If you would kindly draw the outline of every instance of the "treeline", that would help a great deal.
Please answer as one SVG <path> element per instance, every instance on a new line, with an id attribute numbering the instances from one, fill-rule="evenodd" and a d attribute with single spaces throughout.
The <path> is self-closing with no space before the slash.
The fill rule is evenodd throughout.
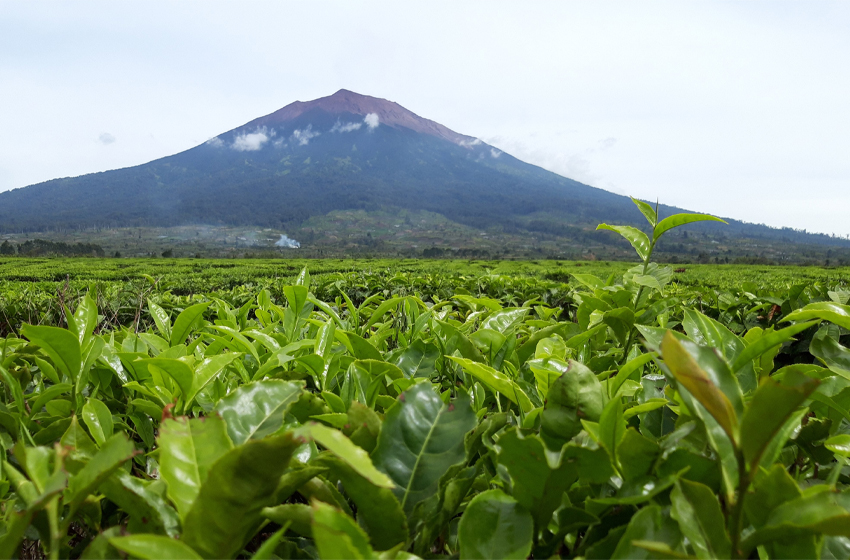
<path id="1" fill-rule="evenodd" d="M 0 245 L 0 255 L 5 256 L 37 257 L 52 256 L 79 257 L 101 257 L 105 256 L 104 249 L 99 245 L 92 243 L 81 243 L 71 244 L 63 242 L 53 242 L 48 240 L 38 239 L 33 239 L 20 244 L 14 244 L 6 240 Z"/>

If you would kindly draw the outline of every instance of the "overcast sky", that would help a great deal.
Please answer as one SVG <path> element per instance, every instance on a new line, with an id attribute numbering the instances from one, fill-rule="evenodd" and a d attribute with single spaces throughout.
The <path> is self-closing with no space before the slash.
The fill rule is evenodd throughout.
<path id="1" fill-rule="evenodd" d="M 341 88 L 389 99 L 459 132 L 476 136 L 526 161 L 607 190 L 753 222 L 847 235 L 850 227 L 850 2 L 417 2 L 56 2 L 0 1 L 0 191 L 46 180 L 135 165 L 181 151 L 291 102 L 326 96 Z"/>

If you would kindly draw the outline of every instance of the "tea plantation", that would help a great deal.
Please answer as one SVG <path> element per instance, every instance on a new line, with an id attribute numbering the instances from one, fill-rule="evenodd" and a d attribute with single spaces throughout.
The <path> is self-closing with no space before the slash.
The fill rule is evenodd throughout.
<path id="1" fill-rule="evenodd" d="M 640 263 L 560 262 L 359 261 L 41 260 L 12 259 L 0 263 L 0 324 L 3 331 L 0 406 L 0 556 L 35 558 L 660 558 L 849 558 L 850 548 L 850 274 L 840 269 L 692 266 L 677 270 L 652 263 L 652 250 L 664 231 L 706 216 L 680 215 L 658 221 L 653 209 L 641 207 L 653 233 L 611 226 L 634 246 Z"/>

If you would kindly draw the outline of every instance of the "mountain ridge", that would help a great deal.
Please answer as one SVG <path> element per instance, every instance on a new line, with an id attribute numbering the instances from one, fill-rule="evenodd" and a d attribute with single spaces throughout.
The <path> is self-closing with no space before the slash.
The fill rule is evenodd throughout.
<path id="1" fill-rule="evenodd" d="M 312 109 L 320 109 L 330 113 L 349 113 L 355 115 L 376 115 L 379 123 L 393 127 L 402 127 L 448 140 L 460 144 L 464 142 L 474 142 L 475 138 L 458 133 L 441 124 L 416 114 L 395 102 L 353 92 L 343 88 L 331 95 L 306 102 L 296 101 L 274 112 L 251 121 L 233 130 L 245 130 L 254 127 L 272 127 L 292 121 Z"/>

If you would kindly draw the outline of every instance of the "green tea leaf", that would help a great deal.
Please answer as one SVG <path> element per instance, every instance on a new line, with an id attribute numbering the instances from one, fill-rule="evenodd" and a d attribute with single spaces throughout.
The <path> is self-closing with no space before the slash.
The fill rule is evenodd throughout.
<path id="1" fill-rule="evenodd" d="M 10 393 L 11 393 L 17 407 L 18 413 L 22 415 L 26 413 L 25 403 L 22 389 L 20 383 L 11 375 L 7 369 L 0 365 L 0 377 L 9 389 Z M 14 428 L 10 431 L 16 431 Z"/>
<path id="2" fill-rule="evenodd" d="M 478 495 L 470 502 L 461 518 L 458 528 L 458 537 L 461 559 L 526 559 L 531 551 L 533 532 L 533 522 L 531 514 L 515 500 L 499 490 L 488 490 Z"/>
<path id="3" fill-rule="evenodd" d="M 809 352 L 814 356 L 822 361 L 830 370 L 847 379 L 850 379 L 850 350 L 825 333 L 823 328 L 815 334 L 812 339 L 809 348 Z"/>
<path id="4" fill-rule="evenodd" d="M 65 499 L 66 504 L 79 505 L 88 495 L 97 490 L 100 484 L 125 462 L 133 457 L 136 453 L 135 447 L 124 433 L 118 433 L 108 439 L 80 471 L 70 477 L 68 484 L 68 488 Z"/>
<path id="5" fill-rule="evenodd" d="M 313 515 L 312 530 L 315 541 L 320 557 L 324 559 L 372 559 L 376 557 L 363 530 L 348 516 L 331 506 L 318 501 L 313 501 L 311 506 Z"/>
<path id="6" fill-rule="evenodd" d="M 523 437 L 519 431 L 515 429 L 504 433 L 498 440 L 498 462 L 507 468 L 513 482 L 513 497 L 533 514 L 536 526 L 541 529 L 547 526 L 554 511 L 561 505 L 562 495 L 578 477 L 575 465 L 566 461 L 561 462 L 558 456 L 546 450 L 544 442 L 534 434 Z"/>
<path id="7" fill-rule="evenodd" d="M 742 350 L 734 360 L 732 367 L 733 372 L 737 372 L 746 364 L 760 356 L 776 346 L 793 339 L 793 336 L 807 329 L 815 324 L 815 321 L 801 323 L 761 336 Z"/>
<path id="8" fill-rule="evenodd" d="M 206 558 L 230 558 L 241 550 L 256 530 L 262 518 L 261 510 L 266 507 L 272 505 L 278 481 L 285 470 L 294 451 L 301 444 L 289 432 L 283 435 L 257 440 L 251 440 L 227 452 L 209 467 L 208 474 L 183 522 L 183 541 Z"/>
<path id="9" fill-rule="evenodd" d="M 559 449 L 574 437 L 583 429 L 581 419 L 597 422 L 602 414 L 604 399 L 603 388 L 594 374 L 586 366 L 574 361 L 569 361 L 564 368 L 565 373 L 553 383 L 548 393 L 541 418 L 541 435 L 550 447 Z"/>
<path id="10" fill-rule="evenodd" d="M 237 353 L 226 353 L 207 357 L 199 363 L 195 365 L 193 377 L 189 393 L 185 395 L 184 404 L 184 408 L 188 410 L 199 392 L 207 386 L 227 366 L 241 355 Z"/>
<path id="11" fill-rule="evenodd" d="M 781 321 L 807 321 L 813 319 L 825 320 L 842 327 L 846 329 L 850 329 L 850 306 L 829 302 L 810 303 L 803 308 L 794 311 L 785 316 Z"/>
<path id="12" fill-rule="evenodd" d="M 238 349 L 253 357 L 259 364 L 260 358 L 256 348 L 244 335 L 237 330 L 226 326 L 214 325 L 209 327 L 225 334 L 233 339 L 233 344 L 238 347 Z"/>
<path id="13" fill-rule="evenodd" d="M 743 409 L 740 391 L 734 391 L 737 386 L 730 374 L 725 376 L 722 368 L 711 369 L 715 374 L 713 378 L 708 375 L 685 348 L 669 331 L 662 343 L 662 355 L 674 378 L 699 401 L 719 424 L 732 442 L 738 442 L 738 417 L 736 413 L 736 408 Z M 737 408 L 727 395 L 727 391 L 737 403 Z M 718 386 L 718 381 L 728 390 L 722 391 Z"/>
<path id="14" fill-rule="evenodd" d="M 657 222 L 658 217 L 655 209 L 649 204 L 643 201 L 636 199 L 632 197 L 631 200 L 638 208 L 648 221 L 650 226 L 654 228 Z"/>
<path id="15" fill-rule="evenodd" d="M 743 552 L 747 553 L 759 545 L 773 541 L 818 534 L 850 537 L 850 494 L 833 492 L 825 488 L 821 492 L 805 495 L 779 504 L 770 512 L 764 525 L 745 538 L 741 546 Z"/>
<path id="16" fill-rule="evenodd" d="M 144 527 L 143 531 L 177 537 L 180 530 L 180 520 L 176 511 L 166 501 L 164 497 L 151 488 L 152 483 L 131 475 L 123 470 L 119 470 L 101 484 L 98 491 L 121 508 L 126 513 L 130 516 L 130 522 L 128 527 L 132 532 L 137 528 Z"/>
<path id="17" fill-rule="evenodd" d="M 44 326 L 22 325 L 21 333 L 45 352 L 51 359 L 56 368 L 64 375 L 74 381 L 78 379 L 82 365 L 81 348 L 79 339 L 68 330 L 55 327 Z"/>
<path id="18" fill-rule="evenodd" d="M 526 413 L 531 411 L 534 407 L 530 400 L 523 390 L 512 380 L 502 373 L 482 363 L 475 362 L 465 358 L 459 358 L 451 356 L 446 357 L 459 364 L 470 374 L 486 385 L 495 392 L 500 393 L 519 406 L 522 411 Z"/>
<path id="19" fill-rule="evenodd" d="M 60 439 L 60 444 L 73 450 L 77 453 L 84 457 L 89 458 L 97 452 L 97 448 L 95 444 L 85 431 L 80 425 L 76 416 L 72 416 L 70 425 Z"/>
<path id="20" fill-rule="evenodd" d="M 412 387 L 400 395 L 396 403 L 387 411 L 377 445 L 372 457 L 374 465 L 389 476 L 396 486 L 394 492 L 408 516 L 417 503 L 431 496 L 436 492 L 440 478 L 450 467 L 464 459 L 464 435 L 476 425 L 476 418 L 469 404 L 468 398 L 461 396 L 453 404 L 446 404 L 427 382 Z"/>
<path id="21" fill-rule="evenodd" d="M 653 233 L 653 239 L 657 241 L 665 232 L 676 227 L 690 223 L 702 221 L 714 221 L 728 223 L 723 220 L 710 215 L 689 213 L 680 213 L 666 218 L 660 221 L 655 227 Z"/>
<path id="22" fill-rule="evenodd" d="M 41 412 L 44 405 L 60 395 L 70 392 L 73 388 L 70 384 L 61 383 L 53 385 L 41 392 L 31 406 L 30 416 L 36 413 Z"/>
<path id="23" fill-rule="evenodd" d="M 724 325 L 717 321 L 706 316 L 698 311 L 686 308 L 684 311 L 683 326 L 689 337 L 699 345 L 711 347 L 717 349 L 730 365 L 737 359 L 738 355 L 744 351 L 745 345 L 742 339 L 733 333 Z"/>
<path id="24" fill-rule="evenodd" d="M 548 395 L 550 388 L 570 367 L 568 363 L 557 358 L 548 357 L 546 358 L 537 358 L 526 362 L 534 375 L 537 383 L 537 387 L 539 395 Z"/>
<path id="25" fill-rule="evenodd" d="M 617 448 L 617 457 L 619 461 L 619 468 L 626 482 L 648 476 L 652 470 L 661 452 L 659 445 L 641 434 L 633 428 L 628 428 L 625 433 Z"/>
<path id="26" fill-rule="evenodd" d="M 434 344 L 427 344 L 418 338 L 406 348 L 395 360 L 395 365 L 401 369 L 407 378 L 431 378 L 435 372 L 435 364 L 440 355 L 439 349 Z"/>
<path id="27" fill-rule="evenodd" d="M 277 506 L 264 508 L 261 512 L 264 517 L 272 521 L 281 525 L 288 524 L 293 531 L 304 537 L 312 538 L 312 511 L 309 505 L 301 503 L 288 503 Z"/>
<path id="28" fill-rule="evenodd" d="M 828 439 L 824 442 L 824 446 L 831 451 L 844 457 L 850 457 L 850 435 L 846 434 L 843 434 L 834 436 Z"/>
<path id="29" fill-rule="evenodd" d="M 651 247 L 650 241 L 646 234 L 636 228 L 629 226 L 612 226 L 604 223 L 597 226 L 596 230 L 608 230 L 616 232 L 629 241 L 637 253 L 641 260 L 646 261 L 650 253 Z"/>
<path id="30" fill-rule="evenodd" d="M 98 446 L 103 446 L 107 439 L 112 436 L 114 428 L 112 414 L 108 407 L 101 401 L 97 399 L 90 398 L 82 409 L 82 418 L 88 429 Z"/>
<path id="31" fill-rule="evenodd" d="M 200 490 L 201 486 L 207 478 L 211 466 L 232 448 L 233 444 L 228 436 L 225 422 L 217 415 L 202 418 L 190 419 L 183 417 L 165 420 L 161 425 L 158 440 L 160 452 L 160 474 L 168 485 L 167 494 L 176 506 L 181 519 L 185 519 Z"/>
<path id="32" fill-rule="evenodd" d="M 495 331 L 502 334 L 506 334 L 512 329 L 521 323 L 530 310 L 529 308 L 509 308 L 493 312 L 482 322 L 480 329 L 487 329 Z"/>
<path id="33" fill-rule="evenodd" d="M 416 539 L 414 552 L 423 557 L 436 538 L 444 531 L 456 514 L 462 503 L 472 487 L 479 472 L 476 467 L 463 467 L 463 465 L 454 465 L 441 479 L 436 504 L 431 508 L 423 507 L 431 504 L 434 500 L 429 500 L 419 503 L 413 516 L 424 520 L 424 526 L 421 526 L 421 537 Z"/>
<path id="34" fill-rule="evenodd" d="M 634 311 L 626 307 L 620 307 L 603 313 L 602 321 L 611 328 L 620 343 L 625 345 L 632 330 L 634 323 Z"/>
<path id="35" fill-rule="evenodd" d="M 190 334 L 196 323 L 202 318 L 203 314 L 206 310 L 213 302 L 208 302 L 196 304 L 185 309 L 179 314 L 174 323 L 171 333 L 170 344 L 172 347 L 184 343 Z"/>
<path id="36" fill-rule="evenodd" d="M 116 548 L 134 557 L 149 560 L 201 560 L 202 556 L 198 555 L 192 548 L 181 542 L 169 537 L 157 535 L 143 534 L 109 538 L 109 543 Z"/>
<path id="37" fill-rule="evenodd" d="M 613 379 L 609 380 L 607 388 L 609 397 L 616 395 L 618 390 L 626 380 L 634 377 L 636 378 L 635 374 L 645 365 L 653 360 L 658 355 L 652 353 L 641 354 L 630 360 L 623 365 Z"/>
<path id="38" fill-rule="evenodd" d="M 361 448 L 352 443 L 346 436 L 339 431 L 316 423 L 312 423 L 304 429 L 310 437 L 346 463 L 358 474 L 376 486 L 390 489 L 395 487 L 393 481 L 385 474 L 377 470 L 366 452 Z"/>
<path id="39" fill-rule="evenodd" d="M 679 479 L 671 495 L 672 508 L 671 515 L 677 521 L 682 532 L 688 539 L 698 558 L 710 559 L 715 558 L 729 558 L 731 553 L 731 542 L 725 530 L 725 520 L 718 501 L 712 490 L 706 486 L 698 483 Z"/>
<path id="40" fill-rule="evenodd" d="M 315 459 L 318 464 L 327 465 L 330 469 L 329 479 L 341 482 L 347 496 L 353 501 L 357 508 L 357 518 L 360 524 L 367 532 L 373 547 L 378 550 L 387 550 L 408 540 L 408 528 L 406 516 L 400 504 L 391 490 L 384 487 L 378 487 L 341 460 L 324 456 Z"/>
<path id="41" fill-rule="evenodd" d="M 284 413 L 291 404 L 298 400 L 302 390 L 301 386 L 291 382 L 269 379 L 241 386 L 219 401 L 214 410 L 227 422 L 227 432 L 234 444 L 238 446 L 252 438 L 263 438 L 280 430 L 284 423 Z"/>
<path id="42" fill-rule="evenodd" d="M 619 459 L 617 453 L 617 449 L 620 443 L 624 438 L 626 430 L 626 424 L 623 415 L 622 400 L 618 397 L 610 400 L 603 410 L 599 423 L 599 444 L 608 451 L 610 457 L 613 465 L 619 469 Z"/>
<path id="43" fill-rule="evenodd" d="M 665 544 L 671 549 L 675 549 L 682 539 L 682 535 L 676 522 L 663 512 L 661 507 L 653 505 L 642 508 L 632 517 L 625 532 L 620 539 L 615 551 L 611 557 L 615 559 L 645 559 L 656 558 L 654 552 L 638 546 L 634 543 L 648 541 Z"/>
<path id="44" fill-rule="evenodd" d="M 740 429 L 742 450 L 751 470 L 757 469 L 763 453 L 774 436 L 780 431 L 787 419 L 818 387 L 819 382 L 804 375 L 790 371 L 782 377 L 781 383 L 771 379 L 765 379 L 754 395 L 742 420 Z"/>
<path id="45" fill-rule="evenodd" d="M 142 367 L 147 367 L 150 372 L 150 367 L 155 367 L 162 371 L 176 383 L 184 397 L 192 393 L 192 386 L 194 378 L 194 373 L 191 367 L 184 362 L 178 359 L 156 358 L 138 360 L 136 364 Z"/>
<path id="46" fill-rule="evenodd" d="M 167 312 L 161 307 L 148 299 L 148 307 L 151 315 L 159 331 L 165 340 L 171 340 L 171 319 Z"/>

